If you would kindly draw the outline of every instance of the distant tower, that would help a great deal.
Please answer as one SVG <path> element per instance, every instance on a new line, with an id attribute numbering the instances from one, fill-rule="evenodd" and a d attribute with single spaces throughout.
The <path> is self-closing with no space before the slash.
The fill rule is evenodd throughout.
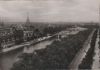
<path id="1" fill-rule="evenodd" d="M 1 27 L 4 27 L 4 24 L 3 19 L 1 19 L 0 24 Z"/>
<path id="2" fill-rule="evenodd" d="M 26 24 L 30 24 L 30 20 L 28 15 L 27 17 Z"/>
<path id="3" fill-rule="evenodd" d="M 30 22 L 31 24 L 29 16 L 27 13 L 26 24 L 24 25 L 29 26 L 30 26 Z"/>
<path id="4" fill-rule="evenodd" d="M 100 26 L 100 4 L 99 7 L 99 12 L 98 10 L 99 14 L 99 28 Z"/>
<path id="5" fill-rule="evenodd" d="M 5 22 L 1 21 L 1 26 L 4 27 L 4 23 Z"/>

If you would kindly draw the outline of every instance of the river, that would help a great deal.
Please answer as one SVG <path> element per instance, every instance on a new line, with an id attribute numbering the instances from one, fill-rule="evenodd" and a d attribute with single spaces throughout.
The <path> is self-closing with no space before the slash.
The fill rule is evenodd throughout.
<path id="1" fill-rule="evenodd" d="M 10 69 L 15 61 L 17 60 L 18 56 L 19 55 L 23 53 L 23 52 L 32 53 L 34 50 L 39 49 L 45 48 L 47 45 L 51 44 L 53 40 L 46 40 L 48 41 L 44 41 L 39 43 L 35 45 L 29 46 L 29 48 L 25 48 L 27 47 L 21 49 L 15 50 L 17 51 L 12 51 L 8 53 L 0 55 L 0 70 L 10 70 Z"/>

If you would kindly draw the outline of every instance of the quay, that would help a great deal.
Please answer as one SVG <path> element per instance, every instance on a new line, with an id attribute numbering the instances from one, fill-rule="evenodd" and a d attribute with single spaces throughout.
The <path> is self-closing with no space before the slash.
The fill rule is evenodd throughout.
<path id="1" fill-rule="evenodd" d="M 1 53 L 6 53 L 20 48 L 26 47 L 31 45 L 36 44 L 42 41 L 44 41 L 53 37 L 54 35 L 53 36 L 49 36 L 41 38 L 38 38 L 38 39 L 27 42 L 25 42 L 21 44 L 12 46 L 12 47 L 2 49 L 0 52 Z"/>

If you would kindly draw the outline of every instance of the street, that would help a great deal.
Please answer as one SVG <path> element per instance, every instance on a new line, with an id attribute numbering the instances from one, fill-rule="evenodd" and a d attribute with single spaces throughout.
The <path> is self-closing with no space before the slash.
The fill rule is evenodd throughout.
<path id="1" fill-rule="evenodd" d="M 98 30 L 96 42 L 94 54 L 93 60 L 95 61 L 93 61 L 92 70 L 96 70 L 94 69 L 99 70 L 100 70 L 100 61 L 99 63 L 100 59 L 100 57 L 99 59 L 100 55 L 99 42 L 99 30 Z"/>

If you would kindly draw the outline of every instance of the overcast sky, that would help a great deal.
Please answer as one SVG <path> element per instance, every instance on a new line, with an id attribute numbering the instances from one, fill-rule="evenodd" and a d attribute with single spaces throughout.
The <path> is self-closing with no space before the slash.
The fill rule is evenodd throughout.
<path id="1" fill-rule="evenodd" d="M 97 22 L 99 18 L 98 14 L 99 12 L 98 13 L 99 7 L 99 0 L 29 0 L 31 1 L 27 0 L 28 1 L 24 0 L 5 0 L 3 1 L 4 0 L 0 1 L 0 16 L 4 18 L 2 19 L 9 21 L 7 20 L 12 21 L 25 21 L 27 14 L 28 13 L 30 17 L 31 21 L 44 22 L 56 22 L 60 21 L 61 23 L 61 21 L 68 22 L 72 21 L 75 22 L 73 21 L 78 22 L 83 22 L 81 21 L 88 22 L 95 21 Z"/>

